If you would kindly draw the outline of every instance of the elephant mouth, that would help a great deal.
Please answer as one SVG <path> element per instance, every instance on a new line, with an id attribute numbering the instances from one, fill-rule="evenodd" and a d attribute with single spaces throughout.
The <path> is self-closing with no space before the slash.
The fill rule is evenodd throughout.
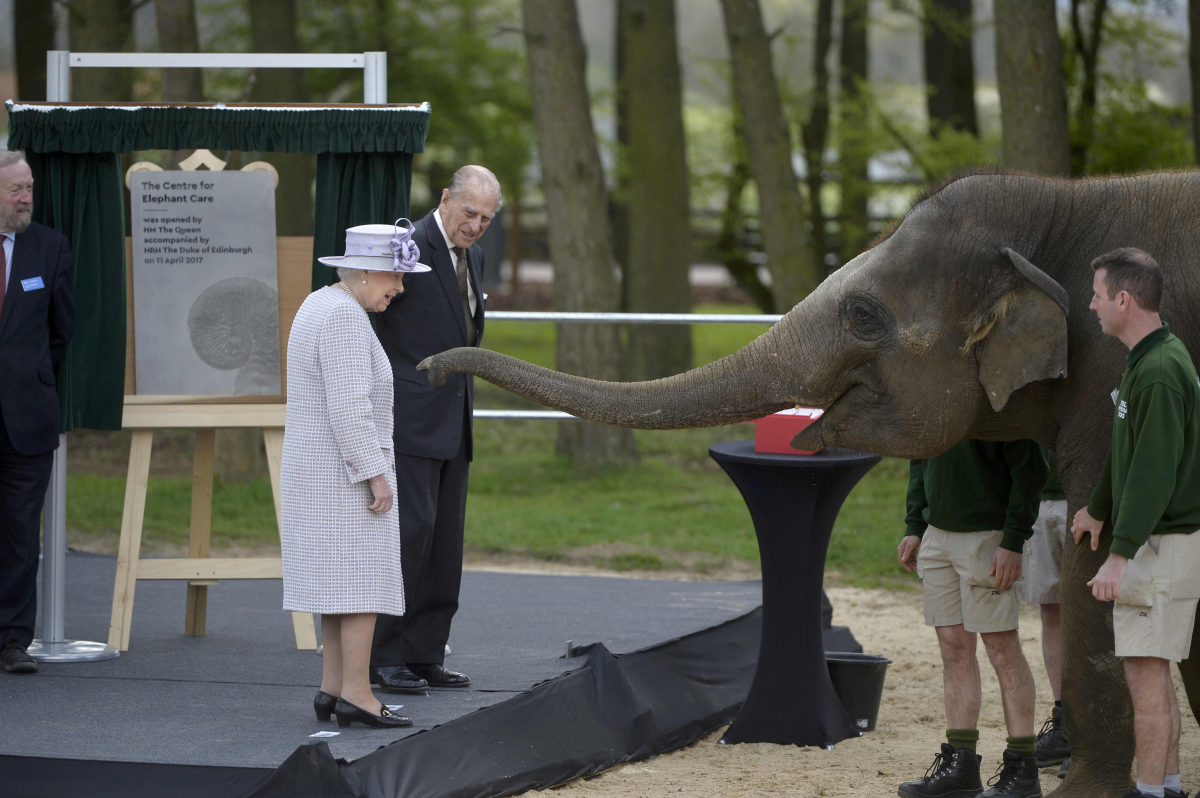
<path id="1" fill-rule="evenodd" d="M 832 401 L 826 404 L 822 416 L 795 436 L 791 442 L 792 447 L 798 450 L 813 450 L 840 445 L 844 434 L 848 429 L 852 413 L 848 410 L 853 403 L 868 404 L 879 395 L 862 382 L 854 384 Z"/>

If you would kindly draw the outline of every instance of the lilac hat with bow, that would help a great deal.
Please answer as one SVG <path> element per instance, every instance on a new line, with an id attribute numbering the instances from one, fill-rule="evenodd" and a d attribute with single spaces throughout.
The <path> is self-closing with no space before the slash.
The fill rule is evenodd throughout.
<path id="1" fill-rule="evenodd" d="M 412 222 L 403 218 L 398 220 L 392 225 L 372 224 L 353 227 L 346 230 L 346 250 L 344 256 L 331 256 L 318 258 L 319 262 L 328 266 L 375 271 L 414 273 L 431 271 L 430 267 L 419 262 L 420 252 L 412 237 Z M 400 228 L 400 222 L 408 223 L 405 228 Z"/>

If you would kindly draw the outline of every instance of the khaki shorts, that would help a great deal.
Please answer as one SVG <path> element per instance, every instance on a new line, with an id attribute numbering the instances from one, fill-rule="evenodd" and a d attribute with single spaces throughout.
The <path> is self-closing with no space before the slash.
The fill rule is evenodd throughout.
<path id="1" fill-rule="evenodd" d="M 1025 545 L 1023 551 L 1022 576 L 1020 582 L 1021 597 L 1026 601 L 1039 604 L 1060 604 L 1059 587 L 1063 546 L 1067 531 L 1067 502 L 1063 500 L 1041 501 L 1038 519 L 1033 527 L 1033 536 Z"/>
<path id="2" fill-rule="evenodd" d="M 1003 536 L 1002 531 L 948 532 L 929 526 L 923 536 L 917 559 L 917 571 L 923 582 L 924 611 L 926 624 L 932 626 L 949 626 L 962 624 L 966 631 L 988 633 L 1014 630 L 1018 628 L 1019 614 L 1019 597 L 1014 586 L 1001 590 L 996 589 L 994 577 L 988 574 L 994 554 Z"/>
<path id="3" fill-rule="evenodd" d="M 1114 605 L 1113 619 L 1116 656 L 1123 657 L 1153 657 L 1178 662 L 1188 657 L 1200 594 L 1200 533 L 1152 535 L 1130 561 L 1120 587 L 1121 597 Z"/>

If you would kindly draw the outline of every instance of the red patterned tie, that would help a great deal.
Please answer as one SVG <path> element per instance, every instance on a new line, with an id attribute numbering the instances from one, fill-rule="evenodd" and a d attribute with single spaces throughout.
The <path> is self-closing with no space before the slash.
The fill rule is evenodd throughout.
<path id="1" fill-rule="evenodd" d="M 2 320 L 6 294 L 7 272 L 7 262 L 3 244 L 6 238 L 4 235 L 0 235 L 0 320 Z"/>

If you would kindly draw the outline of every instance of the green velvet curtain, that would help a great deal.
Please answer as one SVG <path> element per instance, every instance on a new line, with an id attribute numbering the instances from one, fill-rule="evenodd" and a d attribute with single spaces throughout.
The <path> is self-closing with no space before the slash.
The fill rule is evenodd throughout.
<path id="1" fill-rule="evenodd" d="M 63 433 L 76 428 L 119 429 L 121 424 L 125 373 L 126 297 L 123 201 L 119 158 L 115 153 L 85 154 L 45 154 L 30 152 L 27 156 L 35 181 L 34 219 L 65 234 L 70 241 L 76 302 L 76 330 L 57 375 Z"/>
<path id="2" fill-rule="evenodd" d="M 346 227 L 367 223 L 386 223 L 408 214 L 413 155 L 423 151 L 430 117 L 429 106 L 383 109 L 319 109 L 307 110 L 222 107 L 43 108 L 9 104 L 9 149 L 25 149 L 36 179 L 34 219 L 67 235 L 73 251 L 78 327 L 59 376 L 63 432 L 78 428 L 120 429 L 123 405 L 125 329 L 124 187 L 117 154 L 136 150 L 206 148 L 266 152 L 304 152 L 318 155 L 314 256 L 342 254 Z M 314 260 L 313 288 L 327 284 L 335 272 Z"/>
<path id="3" fill-rule="evenodd" d="M 344 254 L 346 229 L 357 225 L 389 223 L 408 215 L 412 172 L 412 158 L 402 159 L 379 153 L 325 153 L 318 156 L 314 232 L 313 291 L 337 281 L 336 270 L 317 262 L 318 257 Z"/>
<path id="4" fill-rule="evenodd" d="M 422 151 L 428 127 L 429 113 L 427 106 L 384 109 L 357 108 L 300 110 L 223 107 L 61 108 L 42 110 L 17 105 L 11 114 L 9 148 L 47 152 L 81 153 L 124 152 L 155 149 L 183 149 L 202 148 L 264 152 L 367 152 L 412 154 Z"/>

